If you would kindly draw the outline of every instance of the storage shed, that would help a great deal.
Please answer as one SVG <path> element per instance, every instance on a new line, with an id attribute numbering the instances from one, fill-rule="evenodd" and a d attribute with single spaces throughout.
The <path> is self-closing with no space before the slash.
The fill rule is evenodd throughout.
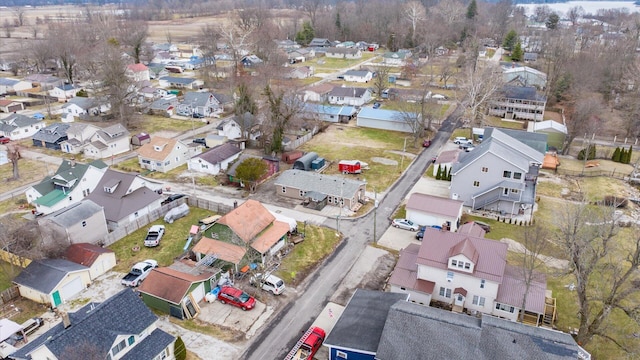
<path id="1" fill-rule="evenodd" d="M 151 138 L 149 134 L 145 133 L 141 133 L 139 134 L 133 135 L 131 139 L 131 145 L 136 146 L 141 146 L 145 144 L 150 142 Z"/>
<path id="2" fill-rule="evenodd" d="M 289 152 L 284 152 L 282 155 L 282 161 L 286 162 L 287 164 L 291 164 L 301 158 L 304 154 L 302 151 L 293 151 Z"/>
<path id="3" fill-rule="evenodd" d="M 311 162 L 311 169 L 315 170 L 319 170 L 323 168 L 325 165 L 325 159 L 321 157 L 319 157 L 317 158 Z"/>
<path id="4" fill-rule="evenodd" d="M 318 158 L 318 154 L 314 152 L 309 152 L 297 160 L 295 162 L 293 165 L 293 169 L 297 170 L 301 170 L 308 171 L 312 169 L 312 162 Z"/>

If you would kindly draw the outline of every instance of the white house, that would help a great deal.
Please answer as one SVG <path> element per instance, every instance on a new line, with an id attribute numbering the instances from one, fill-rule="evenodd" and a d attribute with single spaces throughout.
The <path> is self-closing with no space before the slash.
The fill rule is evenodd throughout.
<path id="1" fill-rule="evenodd" d="M 184 114 L 189 115 L 198 114 L 207 117 L 223 112 L 223 108 L 212 92 L 186 92 L 182 103 L 177 107 L 178 114 Z"/>
<path id="2" fill-rule="evenodd" d="M 75 97 L 77 92 L 82 89 L 72 84 L 64 84 L 55 87 L 49 91 L 49 95 L 57 98 L 61 101 Z"/>
<path id="3" fill-rule="evenodd" d="M 261 135 L 260 125 L 254 115 L 246 113 L 241 117 L 237 116 L 223 120 L 216 128 L 218 131 L 218 135 L 232 140 L 242 138 L 244 139 L 255 140 Z M 244 124 L 244 135 L 242 127 L 241 122 Z"/>
<path id="4" fill-rule="evenodd" d="M 137 150 L 139 163 L 142 168 L 155 171 L 163 172 L 167 172 L 186 163 L 190 157 L 189 152 L 189 148 L 186 144 L 179 140 L 171 139 L 156 136 L 148 143 L 143 145 Z"/>
<path id="5" fill-rule="evenodd" d="M 0 78 L 0 94 L 11 93 L 31 89 L 33 86 L 31 82 L 9 78 Z"/>
<path id="6" fill-rule="evenodd" d="M 458 228 L 463 211 L 463 201 L 449 199 L 421 193 L 412 193 L 409 197 L 406 206 L 406 218 L 418 224 L 425 226 L 441 226 L 443 230 L 447 230 L 455 232 Z"/>
<path id="7" fill-rule="evenodd" d="M 370 71 L 362 70 L 349 70 L 343 74 L 344 78 L 345 81 L 354 82 L 367 83 L 372 80 L 374 74 Z"/>
<path id="8" fill-rule="evenodd" d="M 330 84 L 326 83 L 322 83 L 317 85 L 308 87 L 304 91 L 303 97 L 303 101 L 320 102 L 324 102 L 328 101 L 329 95 L 332 90 L 333 90 L 334 86 Z"/>
<path id="9" fill-rule="evenodd" d="M 348 59 L 358 59 L 362 58 L 362 54 L 361 50 L 357 48 L 335 47 L 330 47 L 326 49 L 325 56 L 329 58 Z"/>
<path id="10" fill-rule="evenodd" d="M 110 108 L 110 103 L 103 103 L 94 98 L 75 97 L 68 100 L 62 107 L 65 114 L 70 114 L 74 116 L 87 115 L 98 115 L 107 112 Z"/>
<path id="11" fill-rule="evenodd" d="M 230 143 L 224 143 L 208 150 L 191 158 L 188 162 L 188 169 L 191 170 L 212 175 L 217 175 L 227 170 L 229 164 L 237 159 L 243 151 L 237 146 Z"/>
<path id="12" fill-rule="evenodd" d="M 146 81 L 150 81 L 150 73 L 149 68 L 145 65 L 141 63 L 135 64 L 129 64 L 125 74 L 129 77 L 135 82 Z"/>
<path id="13" fill-rule="evenodd" d="M 45 127 L 45 122 L 42 120 L 29 117 L 19 114 L 14 113 L 3 119 L 0 119 L 0 134 L 10 138 L 10 139 L 17 140 L 31 137 L 41 129 Z"/>
<path id="14" fill-rule="evenodd" d="M 461 152 L 461 149 L 454 149 L 440 152 L 436 158 L 433 168 L 433 176 L 436 176 L 439 168 L 447 174 L 454 164 L 458 162 L 458 158 Z"/>
<path id="15" fill-rule="evenodd" d="M 406 65 L 406 62 L 412 55 L 411 51 L 407 50 L 400 50 L 396 52 L 388 52 L 383 55 L 383 60 L 384 64 L 394 66 L 402 66 Z"/>
<path id="16" fill-rule="evenodd" d="M 130 150 L 129 142 L 130 142 L 129 132 L 122 124 L 116 124 L 108 127 L 96 130 L 89 140 L 83 151 L 86 157 L 97 159 L 112 157 Z"/>
<path id="17" fill-rule="evenodd" d="M 374 109 L 370 107 L 363 107 L 357 115 L 357 126 L 396 131 L 410 133 L 414 133 L 416 126 L 419 126 L 419 114 L 405 113 L 398 111 L 392 110 Z"/>
<path id="18" fill-rule="evenodd" d="M 72 154 L 77 154 L 81 153 L 89 142 L 91 138 L 99 129 L 98 127 L 90 124 L 73 122 L 69 124 L 69 128 L 67 130 L 67 139 L 60 143 L 61 151 Z"/>
<path id="19" fill-rule="evenodd" d="M 361 106 L 372 100 L 371 92 L 368 88 L 346 87 L 335 87 L 328 93 L 328 100 L 330 104 L 338 105 L 342 105 Z"/>

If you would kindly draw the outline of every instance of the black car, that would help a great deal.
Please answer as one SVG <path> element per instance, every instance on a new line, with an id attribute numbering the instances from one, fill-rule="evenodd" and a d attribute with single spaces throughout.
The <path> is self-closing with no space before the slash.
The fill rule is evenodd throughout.
<path id="1" fill-rule="evenodd" d="M 160 204 L 164 205 L 169 203 L 186 196 L 185 194 L 173 194 L 171 195 L 170 195 Z"/>
<path id="2" fill-rule="evenodd" d="M 193 113 L 192 116 L 194 118 L 204 118 L 205 116 L 203 114 L 197 113 Z"/>

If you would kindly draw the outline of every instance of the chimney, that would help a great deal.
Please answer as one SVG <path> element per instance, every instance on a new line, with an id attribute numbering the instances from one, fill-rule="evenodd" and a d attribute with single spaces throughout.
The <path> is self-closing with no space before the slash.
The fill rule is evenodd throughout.
<path id="1" fill-rule="evenodd" d="M 71 158 L 70 163 L 71 168 L 74 168 L 76 164 L 75 159 L 76 158 Z"/>
<path id="2" fill-rule="evenodd" d="M 69 315 L 66 311 L 61 311 L 60 314 L 65 329 L 71 326 Z"/>

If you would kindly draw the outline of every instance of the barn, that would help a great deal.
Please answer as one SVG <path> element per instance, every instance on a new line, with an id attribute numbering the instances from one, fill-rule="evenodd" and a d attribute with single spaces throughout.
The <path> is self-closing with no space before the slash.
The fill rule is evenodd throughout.
<path id="1" fill-rule="evenodd" d="M 419 114 L 410 113 L 406 114 L 402 112 L 392 110 L 374 109 L 370 107 L 366 107 L 361 109 L 357 116 L 357 126 L 371 128 L 404 132 L 409 133 L 413 133 L 414 129 L 412 126 L 411 121 L 419 119 Z"/>
<path id="2" fill-rule="evenodd" d="M 293 165 L 293 169 L 297 170 L 301 170 L 308 171 L 312 169 L 312 162 L 318 158 L 318 154 L 315 152 L 310 152 L 297 159 Z"/>

